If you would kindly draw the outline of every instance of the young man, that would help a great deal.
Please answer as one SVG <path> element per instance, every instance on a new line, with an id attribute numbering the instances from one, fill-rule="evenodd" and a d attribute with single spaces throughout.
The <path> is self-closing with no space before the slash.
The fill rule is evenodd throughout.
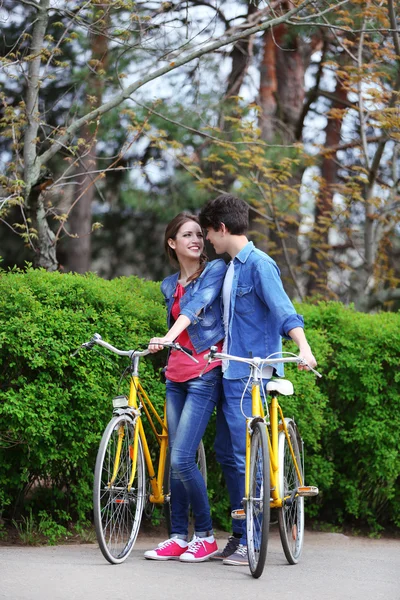
<path id="1" fill-rule="evenodd" d="M 234 196 L 223 194 L 206 204 L 199 215 L 201 226 L 207 230 L 207 238 L 213 246 L 217 254 L 228 253 L 231 258 L 225 278 L 222 292 L 225 335 L 223 352 L 244 357 L 253 356 L 265 357 L 282 350 L 282 337 L 293 339 L 298 346 L 300 355 L 311 368 L 317 364 L 304 333 L 304 320 L 297 313 L 283 288 L 278 267 L 268 255 L 256 248 L 246 235 L 248 227 L 248 204 Z M 246 364 L 230 361 L 223 366 L 223 397 L 217 412 L 217 431 L 215 443 L 216 456 L 223 470 L 230 498 L 232 510 L 241 509 L 244 492 L 245 458 L 245 419 L 239 406 L 249 374 L 249 368 Z M 245 521 L 232 520 L 233 533 L 225 549 L 213 557 L 228 565 L 248 565 Z M 244 398 L 243 409 L 245 413 L 251 414 L 251 393 L 248 389 Z M 283 376 L 283 365 L 277 368 L 278 375 Z M 272 367 L 266 374 L 267 379 L 272 376 Z M 308 369 L 305 365 L 298 369 Z"/>

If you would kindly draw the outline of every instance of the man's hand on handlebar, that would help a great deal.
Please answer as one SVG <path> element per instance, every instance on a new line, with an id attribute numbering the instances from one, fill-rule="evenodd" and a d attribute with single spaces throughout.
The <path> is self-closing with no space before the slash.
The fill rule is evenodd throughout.
<path id="1" fill-rule="evenodd" d="M 298 369 L 301 370 L 305 370 L 307 371 L 316 367 L 317 366 L 317 362 L 311 351 L 310 347 L 307 344 L 307 346 L 303 348 L 299 348 L 299 354 L 300 358 L 305 362 L 303 363 L 299 363 L 298 365 Z"/>

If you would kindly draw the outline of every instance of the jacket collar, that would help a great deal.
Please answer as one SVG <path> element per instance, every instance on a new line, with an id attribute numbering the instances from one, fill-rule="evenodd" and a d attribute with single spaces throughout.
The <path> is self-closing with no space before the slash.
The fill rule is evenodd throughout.
<path id="1" fill-rule="evenodd" d="M 169 280 L 171 285 L 175 288 L 177 284 L 179 277 L 180 272 L 179 271 L 171 275 Z M 205 274 L 209 267 L 210 263 L 208 262 L 207 262 L 205 267 L 202 272 L 199 276 L 195 281 L 196 281 L 202 278 Z M 189 285 L 194 282 L 191 282 L 187 285 Z"/>
<path id="2" fill-rule="evenodd" d="M 254 245 L 250 240 L 234 258 L 233 260 L 237 259 L 238 260 L 243 263 L 247 262 L 248 257 L 253 250 L 254 250 Z"/>

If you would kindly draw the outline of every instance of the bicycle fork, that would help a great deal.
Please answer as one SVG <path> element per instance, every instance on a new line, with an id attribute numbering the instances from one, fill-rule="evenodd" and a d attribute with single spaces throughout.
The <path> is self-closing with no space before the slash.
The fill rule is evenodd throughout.
<path id="1" fill-rule="evenodd" d="M 250 466 L 251 444 L 253 424 L 259 421 L 265 422 L 264 417 L 264 413 L 261 400 L 260 389 L 260 381 L 255 380 L 252 387 L 252 415 L 256 415 L 246 419 L 246 443 L 245 466 L 245 491 L 243 501 L 242 499 L 243 508 L 234 510 L 230 513 L 233 519 L 242 520 L 246 520 L 246 510 L 247 502 L 250 496 Z"/>

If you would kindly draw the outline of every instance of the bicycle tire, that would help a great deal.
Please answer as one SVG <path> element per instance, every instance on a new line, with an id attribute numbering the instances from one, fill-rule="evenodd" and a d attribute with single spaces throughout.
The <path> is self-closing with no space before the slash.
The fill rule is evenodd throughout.
<path id="1" fill-rule="evenodd" d="M 204 445 L 202 439 L 197 449 L 197 451 L 196 462 L 205 482 L 206 488 L 207 486 L 207 467 L 205 450 Z"/>
<path id="2" fill-rule="evenodd" d="M 138 447 L 136 471 L 131 490 L 127 489 L 131 473 L 132 460 L 131 460 L 134 426 L 132 419 L 125 415 L 121 415 L 113 418 L 107 426 L 101 440 L 97 456 L 95 469 L 93 495 L 94 519 L 97 538 L 102 555 L 112 564 L 119 564 L 126 560 L 132 550 L 139 531 L 144 506 L 146 491 L 144 459 L 140 437 L 138 441 Z M 124 435 L 118 468 L 113 487 L 108 486 L 114 470 L 115 456 L 119 432 L 122 426 Z"/>
<path id="3" fill-rule="evenodd" d="M 171 493 L 170 482 L 170 474 L 171 466 L 170 453 L 168 448 L 166 458 L 164 475 L 163 484 L 163 493 L 165 498 L 164 503 L 163 509 L 165 522 L 169 537 L 170 537 L 172 524 L 171 523 L 171 504 L 170 497 Z"/>
<path id="4" fill-rule="evenodd" d="M 164 502 L 164 518 L 165 518 L 168 535 L 171 535 L 171 511 L 170 492 L 171 494 L 170 485 L 170 455 L 169 450 L 167 452 L 163 485 L 163 494 L 168 496 L 168 500 Z M 205 482 L 207 488 L 207 471 L 206 456 L 203 441 L 201 440 L 196 452 L 196 462 Z M 189 516 L 189 521 L 191 520 L 191 516 Z"/>
<path id="5" fill-rule="evenodd" d="M 290 505 L 286 503 L 278 509 L 278 521 L 280 536 L 285 556 L 288 562 L 293 565 L 297 563 L 300 557 L 302 551 L 304 540 L 304 497 L 295 496 Z M 279 493 L 282 498 L 290 496 L 293 492 L 300 484 L 299 479 L 286 437 L 285 432 L 280 431 L 278 441 L 279 471 Z M 297 463 L 303 478 L 303 472 L 298 441 L 299 438 L 297 428 L 293 421 L 288 420 L 287 427 L 292 446 Z"/>
<path id="6" fill-rule="evenodd" d="M 265 422 L 258 421 L 252 427 L 250 455 L 250 480 L 249 497 L 246 502 L 246 518 L 247 540 L 249 567 L 253 578 L 259 578 L 264 570 L 267 553 L 270 516 L 270 473 L 269 450 Z"/>

